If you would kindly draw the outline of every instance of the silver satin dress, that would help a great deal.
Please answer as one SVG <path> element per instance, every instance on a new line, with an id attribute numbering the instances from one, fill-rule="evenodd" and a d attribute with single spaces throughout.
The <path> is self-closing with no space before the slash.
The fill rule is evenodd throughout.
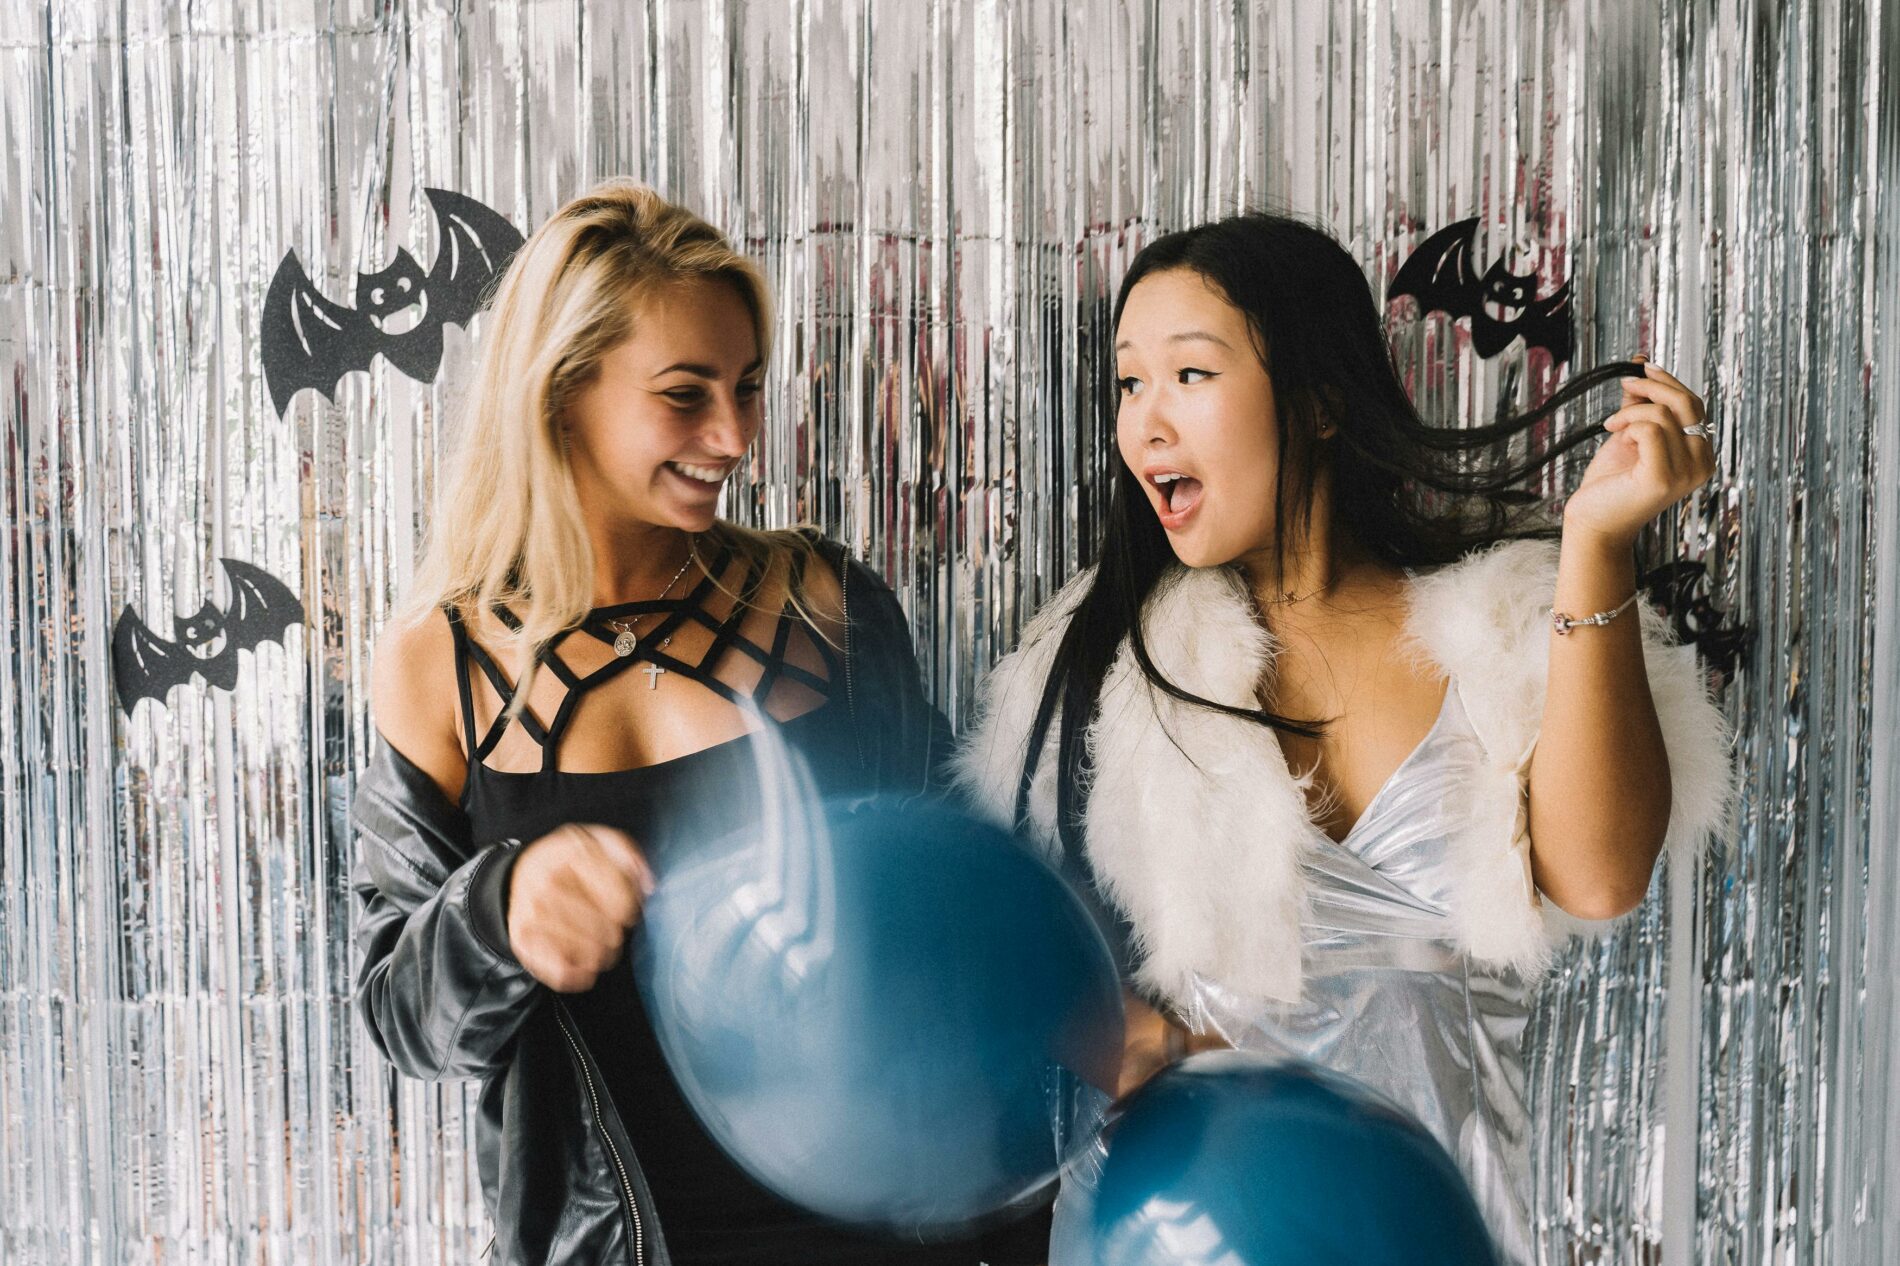
<path id="1" fill-rule="evenodd" d="M 1191 1020 L 1198 1029 L 1218 1031 L 1239 1048 L 1294 1055 L 1351 1076 L 1387 1096 L 1420 1120 L 1456 1159 L 1473 1190 L 1504 1262 L 1531 1263 L 1528 1210 L 1529 1166 L 1525 1080 L 1519 1051 L 1531 995 L 1521 978 L 1478 965 L 1454 943 L 1450 926 L 1450 836 L 1462 810 L 1461 790 L 1483 757 L 1454 682 L 1428 735 L 1389 778 L 1343 841 L 1335 842 L 1314 826 L 1307 864 L 1311 898 L 1304 940 L 1304 998 L 1297 1006 L 1238 1003 L 1210 982 L 1198 982 Z M 1099 1157 L 1070 1170 L 1058 1208 L 1054 1264 L 1081 1260 L 1061 1246 L 1078 1232 L 1071 1222 L 1091 1205 Z"/>
<path id="2" fill-rule="evenodd" d="M 1520 1048 L 1531 995 L 1522 978 L 1478 965 L 1452 941 L 1449 921 L 1451 829 L 1461 808 L 1460 792 L 1484 757 L 1453 682 L 1431 732 L 1383 786 L 1344 840 L 1335 842 L 1317 829 L 1307 864 L 1312 897 L 1304 951 L 1305 997 L 1298 1006 L 1253 1015 L 1250 1034 L 1236 1034 L 1248 1048 L 1281 1050 L 1347 1074 L 1384 1093 L 1419 1119 L 1451 1152 L 1469 1181 L 1505 1261 L 1530 1262 L 1528 1116 Z"/>

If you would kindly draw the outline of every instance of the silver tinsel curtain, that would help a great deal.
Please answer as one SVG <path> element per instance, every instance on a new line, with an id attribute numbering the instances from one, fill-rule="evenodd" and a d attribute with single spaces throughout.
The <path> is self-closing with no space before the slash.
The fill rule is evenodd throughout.
<path id="1" fill-rule="evenodd" d="M 426 262 L 436 240 L 426 186 L 468 193 L 527 230 L 601 176 L 631 173 L 709 216 L 763 260 L 781 305 L 766 435 L 728 513 L 755 522 L 815 521 L 857 547 L 901 592 L 937 699 L 955 716 L 1035 605 L 1087 559 L 1114 451 L 1097 405 L 1113 286 L 1136 249 L 1159 232 L 1248 205 L 1292 208 L 1339 232 L 1380 292 L 1423 236 L 1477 215 L 1480 254 L 1575 289 L 1579 366 L 1645 349 L 1704 390 L 1721 431 L 1721 474 L 1651 544 L 1710 563 L 1716 603 L 1756 631 L 1752 655 L 1726 686 L 1746 795 L 1721 847 L 1697 873 L 1664 875 L 1638 918 L 1555 977 L 1532 1030 L 1540 1237 L 1548 1262 L 1900 1262 L 1900 946 L 1900 752 L 1900 259 L 1900 7 L 1891 0 L 721 0 L 115 4 L 0 0 L 0 351 L 6 374 L 0 653 L 0 1262 L 472 1262 L 488 1240 L 468 1137 L 469 1088 L 400 1082 L 375 1058 L 350 1013 L 349 795 L 369 749 L 367 648 L 407 578 L 479 324 L 451 332 L 432 384 L 378 364 L 276 411 L 260 367 L 265 290 L 287 250 L 340 303 L 404 246 Z M 223 558 L 262 568 L 300 601 L 303 618 L 239 655 L 234 685 L 194 680 L 124 709 L 115 693 L 113 630 L 128 610 L 169 639 L 177 617 L 231 601 Z M 1563 372 L 1521 346 L 1482 360 L 1465 332 L 1402 301 L 1388 312 L 1395 355 L 1426 414 L 1454 426 L 1542 396 Z"/>

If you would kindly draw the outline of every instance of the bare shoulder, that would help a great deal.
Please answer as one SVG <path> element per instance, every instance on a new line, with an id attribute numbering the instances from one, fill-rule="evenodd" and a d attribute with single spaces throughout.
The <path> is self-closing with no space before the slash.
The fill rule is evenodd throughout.
<path id="1" fill-rule="evenodd" d="M 755 599 L 761 608 L 775 615 L 788 604 L 834 647 L 844 646 L 845 624 L 845 602 L 843 582 L 816 532 L 809 529 L 792 529 L 751 533 L 753 542 L 763 542 L 770 558 L 766 582 Z"/>
<path id="2" fill-rule="evenodd" d="M 809 614 L 825 633 L 841 635 L 844 625 L 844 600 L 842 579 L 823 556 L 815 552 L 806 570 L 803 596 Z"/>
<path id="3" fill-rule="evenodd" d="M 377 640 L 372 659 L 372 713 L 375 726 L 384 740 L 432 778 L 452 802 L 460 797 L 468 766 L 459 740 L 453 637 L 445 615 L 433 611 L 419 619 L 400 618 L 389 623 Z"/>
<path id="4" fill-rule="evenodd" d="M 845 604 L 842 578 L 825 556 L 808 539 L 799 539 L 796 548 L 806 555 L 799 595 L 804 614 L 823 637 L 834 646 L 843 646 L 845 638 Z"/>

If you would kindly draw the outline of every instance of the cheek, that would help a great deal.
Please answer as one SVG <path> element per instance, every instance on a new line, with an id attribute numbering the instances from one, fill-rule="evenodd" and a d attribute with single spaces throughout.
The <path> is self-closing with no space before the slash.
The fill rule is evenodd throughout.
<path id="1" fill-rule="evenodd" d="M 635 405 L 616 410 L 611 416 L 599 412 L 578 421 L 570 428 L 570 458 L 588 464 L 604 475 L 620 478 L 635 476 L 656 466 L 664 459 L 667 439 L 666 419 L 652 416 L 652 411 Z"/>
<path id="2" fill-rule="evenodd" d="M 1118 451 L 1123 463 L 1131 470 L 1139 470 L 1141 439 L 1138 430 L 1128 418 L 1125 410 L 1117 409 L 1116 436 Z"/>

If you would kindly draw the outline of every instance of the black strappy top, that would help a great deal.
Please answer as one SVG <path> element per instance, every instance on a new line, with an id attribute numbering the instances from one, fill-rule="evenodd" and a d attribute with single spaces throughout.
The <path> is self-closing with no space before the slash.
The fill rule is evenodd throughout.
<path id="1" fill-rule="evenodd" d="M 825 698 L 817 707 L 777 726 L 788 745 L 803 756 L 822 795 L 840 794 L 853 788 L 859 766 L 850 719 L 831 682 L 843 680 L 839 654 L 788 608 L 779 617 L 769 646 L 758 646 L 740 631 L 748 606 L 735 602 L 731 615 L 717 619 L 704 605 L 730 562 L 730 554 L 709 564 L 706 577 L 684 599 L 620 604 L 593 612 L 578 633 L 612 644 L 616 635 L 606 620 L 663 613 L 664 620 L 640 637 L 636 650 L 582 676 L 560 658 L 560 638 L 543 653 L 542 665 L 567 687 L 562 703 L 545 726 L 526 708 L 519 721 L 544 752 L 540 771 L 493 771 L 484 762 L 506 731 L 505 711 L 479 736 L 475 731 L 471 663 L 505 700 L 513 688 L 494 660 L 451 614 L 469 770 L 461 802 L 477 841 L 532 840 L 569 821 L 598 822 L 625 830 L 641 843 L 658 875 L 684 851 L 743 827 L 757 817 L 752 742 L 748 735 L 657 764 L 596 774 L 559 770 L 560 743 L 584 692 L 634 667 L 677 673 L 739 705 L 747 697 L 716 675 L 729 654 L 746 655 L 762 673 L 749 698 L 761 709 L 780 681 L 794 681 Z M 669 1252 L 678 1265 L 972 1266 L 979 1256 L 971 1244 L 924 1249 L 874 1240 L 824 1222 L 764 1190 L 731 1161 L 701 1128 L 665 1065 L 625 956 L 589 992 L 562 997 L 597 1063 L 651 1190 Z M 696 664 L 669 654 L 659 644 L 691 620 L 712 633 L 711 647 Z M 793 635 L 809 638 L 828 668 L 823 678 L 786 660 Z M 754 573 L 740 592 L 750 592 L 760 578 Z M 513 614 L 497 613 L 514 628 Z"/>

